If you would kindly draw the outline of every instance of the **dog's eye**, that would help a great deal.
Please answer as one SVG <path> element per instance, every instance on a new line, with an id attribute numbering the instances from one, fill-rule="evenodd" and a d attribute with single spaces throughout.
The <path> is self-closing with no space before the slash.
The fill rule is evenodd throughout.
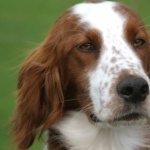
<path id="1" fill-rule="evenodd" d="M 99 50 L 98 49 L 98 47 L 90 43 L 86 43 L 79 45 L 78 48 L 80 51 L 87 52 L 91 52 Z"/>
<path id="2" fill-rule="evenodd" d="M 145 45 L 146 41 L 143 39 L 135 39 L 135 40 L 133 44 L 134 47 L 136 48 L 140 48 Z"/>

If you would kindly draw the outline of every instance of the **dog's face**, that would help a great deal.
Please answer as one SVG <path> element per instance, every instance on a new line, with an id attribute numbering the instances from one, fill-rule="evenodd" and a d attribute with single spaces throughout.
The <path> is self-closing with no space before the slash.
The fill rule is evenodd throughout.
<path id="1" fill-rule="evenodd" d="M 94 122 L 133 122 L 149 116 L 149 107 L 150 101 L 149 90 L 150 82 L 148 77 L 149 69 L 148 71 L 149 59 L 149 36 L 141 20 L 136 15 L 136 14 L 126 7 L 109 2 L 100 2 L 102 3 L 93 4 L 87 3 L 78 5 L 73 8 L 70 17 L 75 16 L 77 20 L 73 19 L 77 29 L 72 28 L 72 32 L 78 32 L 70 37 L 68 36 L 65 40 L 70 39 L 73 44 L 68 53 L 68 56 L 66 60 L 67 68 L 67 75 L 68 83 L 72 83 L 77 93 L 77 98 L 82 108 Z"/>
<path id="2" fill-rule="evenodd" d="M 94 123 L 130 123 L 144 119 L 149 117 L 150 95 L 149 96 L 150 82 L 148 75 L 150 72 L 150 46 L 149 35 L 142 22 L 134 12 L 122 5 L 112 2 L 101 2 L 97 3 L 84 3 L 74 6 L 60 17 L 54 25 L 46 40 L 34 51 L 30 55 L 23 64 L 20 73 L 18 81 L 18 102 L 15 116 L 13 119 L 13 126 L 14 140 L 20 149 L 25 149 L 31 146 L 35 138 L 38 129 L 42 127 L 42 132 L 52 127 L 57 122 L 64 117 L 64 114 L 69 110 L 75 110 L 84 111 L 91 122 Z"/>

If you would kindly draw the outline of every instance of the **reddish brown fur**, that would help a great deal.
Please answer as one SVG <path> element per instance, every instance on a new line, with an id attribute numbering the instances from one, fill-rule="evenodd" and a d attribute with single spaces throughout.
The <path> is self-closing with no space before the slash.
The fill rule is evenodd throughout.
<path id="1" fill-rule="evenodd" d="M 143 65 L 143 67 L 146 71 L 149 76 L 150 72 L 150 42 L 149 33 L 148 33 L 146 28 L 144 24 L 141 19 L 137 16 L 135 12 L 123 5 L 121 5 L 115 9 L 120 12 L 123 16 L 124 15 L 128 16 L 128 19 L 126 23 L 125 32 L 127 42 L 129 42 L 133 47 L 134 40 L 140 38 L 145 40 L 146 42 L 146 44 L 139 49 L 135 49 L 135 53 L 137 53 L 137 54 L 142 61 Z"/>
<path id="2" fill-rule="evenodd" d="M 25 61 L 21 69 L 18 84 L 18 101 L 15 115 L 13 119 L 13 127 L 14 141 L 18 147 L 18 149 L 26 149 L 30 147 L 34 141 L 36 134 L 40 129 L 41 133 L 47 129 L 55 123 L 62 117 L 64 110 L 69 109 L 76 109 L 89 104 L 87 90 L 81 87 L 87 87 L 86 83 L 85 74 L 87 70 L 94 67 L 94 63 L 98 54 L 91 54 L 80 52 L 77 48 L 78 45 L 89 41 L 94 43 L 99 46 L 100 42 L 100 38 L 95 30 L 85 32 L 83 27 L 87 24 L 78 26 L 77 22 L 79 18 L 70 14 L 70 11 L 68 11 L 56 22 L 50 33 L 47 38 L 40 47 L 33 51 L 30 55 Z M 70 104 L 70 99 L 77 99 L 80 101 L 73 101 L 72 100 Z M 73 85 L 77 85 L 81 88 L 79 88 Z M 89 112 L 89 109 L 86 109 L 87 113 Z M 66 100 L 64 107 L 64 99 Z M 81 93 L 85 93 L 84 95 Z"/>
<path id="3" fill-rule="evenodd" d="M 142 61 L 143 65 L 143 67 L 149 75 L 149 70 L 150 66 L 149 59 L 150 58 L 149 53 L 150 47 L 149 42 L 150 44 L 148 32 L 146 30 L 143 23 L 142 24 L 140 20 L 134 20 L 134 18 L 130 18 L 128 22 L 127 23 L 126 28 L 126 32 L 127 40 L 129 43 L 133 43 L 135 39 L 137 39 L 141 38 L 145 40 L 146 42 L 143 46 L 137 49 L 138 48 L 134 48 L 135 52 L 139 57 Z"/>

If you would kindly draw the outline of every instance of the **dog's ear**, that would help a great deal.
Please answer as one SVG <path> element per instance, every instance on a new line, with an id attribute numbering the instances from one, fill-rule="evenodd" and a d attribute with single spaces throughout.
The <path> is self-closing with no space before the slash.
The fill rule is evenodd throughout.
<path id="1" fill-rule="evenodd" d="M 26 149 L 31 146 L 35 138 L 36 133 L 40 130 L 42 134 L 42 132 L 49 128 L 60 119 L 63 113 L 64 98 L 63 89 L 66 89 L 65 84 L 68 83 L 64 80 L 67 78 L 64 74 L 66 61 L 67 59 L 66 57 L 69 49 L 72 47 L 67 43 L 73 43 L 69 40 L 73 38 L 68 38 L 75 34 L 78 30 L 78 23 L 77 25 L 78 16 L 74 16 L 70 17 L 70 10 L 64 13 L 56 22 L 50 32 L 47 38 L 40 47 L 33 51 L 25 61 L 22 66 L 19 77 L 18 86 L 18 97 L 17 106 L 16 110 L 15 115 L 12 121 L 13 125 L 12 131 L 14 135 L 14 141 L 19 149 Z"/>
<path id="2" fill-rule="evenodd" d="M 56 46 L 56 42 L 58 42 L 55 35 L 51 34 L 42 45 L 30 54 L 23 64 L 19 75 L 18 86 L 18 98 L 16 111 L 14 117 L 12 121 L 13 127 L 12 131 L 14 135 L 14 141 L 19 149 L 26 149 L 31 146 L 35 138 L 36 133 L 40 130 L 44 131 L 46 129 L 56 122 L 61 117 L 63 106 L 63 100 L 62 81 L 60 77 L 59 55 Z"/>

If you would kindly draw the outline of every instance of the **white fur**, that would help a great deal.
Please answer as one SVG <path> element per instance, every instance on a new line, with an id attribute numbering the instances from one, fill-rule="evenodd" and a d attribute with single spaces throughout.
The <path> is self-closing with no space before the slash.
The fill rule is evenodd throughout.
<path id="1" fill-rule="evenodd" d="M 70 150 L 134 150 L 140 147 L 146 146 L 145 142 L 146 140 L 143 136 L 147 133 L 144 133 L 144 128 L 141 124 L 141 126 L 129 125 L 131 126 L 115 126 L 117 127 L 110 126 L 106 124 L 96 125 L 91 124 L 84 113 L 78 112 L 69 112 L 67 117 L 63 118 L 58 124 L 54 126 L 62 135 L 62 139 L 69 149 Z"/>

